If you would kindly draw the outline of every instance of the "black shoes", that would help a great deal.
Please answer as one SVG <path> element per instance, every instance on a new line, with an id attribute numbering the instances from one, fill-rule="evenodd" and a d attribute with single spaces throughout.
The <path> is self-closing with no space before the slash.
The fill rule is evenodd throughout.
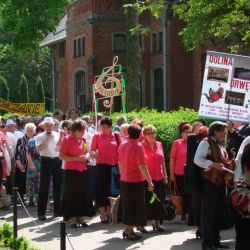
<path id="1" fill-rule="evenodd" d="M 221 249 L 227 249 L 230 247 L 227 245 L 222 245 L 221 243 L 217 243 L 213 245 L 216 246 L 214 247 Z"/>
<path id="2" fill-rule="evenodd" d="M 122 234 L 123 238 L 124 239 L 128 239 L 132 241 L 137 240 L 139 240 L 142 236 L 135 233 L 129 234 L 124 231 Z"/>
<path id="3" fill-rule="evenodd" d="M 202 238 L 202 234 L 201 231 L 197 230 L 196 233 L 196 239 L 201 239 Z"/>
<path id="4" fill-rule="evenodd" d="M 159 226 L 152 225 L 153 229 L 153 231 L 162 232 L 166 231 L 161 227 Z"/>
<path id="5" fill-rule="evenodd" d="M 218 250 L 216 247 L 212 246 L 202 246 L 202 250 Z"/>
<path id="6" fill-rule="evenodd" d="M 38 218 L 39 221 L 46 221 L 46 216 L 44 215 L 39 215 Z"/>

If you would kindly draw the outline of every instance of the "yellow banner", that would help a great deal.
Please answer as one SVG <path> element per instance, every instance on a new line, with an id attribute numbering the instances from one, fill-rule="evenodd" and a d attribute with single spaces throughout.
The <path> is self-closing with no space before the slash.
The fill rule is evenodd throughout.
<path id="1" fill-rule="evenodd" d="M 32 116 L 40 116 L 44 115 L 45 111 L 45 104 L 43 103 L 13 103 L 8 101 L 1 98 L 0 99 L 0 109 L 6 110 L 6 111 L 15 113 L 31 115 Z"/>

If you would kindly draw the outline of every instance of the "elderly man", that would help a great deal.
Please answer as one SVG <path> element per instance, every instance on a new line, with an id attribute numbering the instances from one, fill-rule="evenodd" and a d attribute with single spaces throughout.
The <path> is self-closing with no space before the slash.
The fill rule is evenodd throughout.
<path id="1" fill-rule="evenodd" d="M 45 117 L 42 123 L 43 127 L 44 127 L 45 131 L 38 135 L 35 140 L 36 146 L 40 153 L 41 157 L 41 166 L 40 181 L 40 185 L 38 199 L 38 219 L 41 221 L 47 220 L 45 215 L 48 197 L 50 179 L 52 175 L 53 186 L 54 208 L 54 216 L 59 216 L 60 212 L 60 199 L 61 177 L 61 166 L 62 162 L 59 158 L 59 154 L 57 146 L 60 137 L 59 133 L 53 130 L 54 122 L 51 117 Z"/>

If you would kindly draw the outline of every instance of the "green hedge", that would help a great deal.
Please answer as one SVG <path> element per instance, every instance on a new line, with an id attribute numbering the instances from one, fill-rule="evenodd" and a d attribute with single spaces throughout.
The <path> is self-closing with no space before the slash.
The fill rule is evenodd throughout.
<path id="1" fill-rule="evenodd" d="M 166 161 L 169 157 L 169 154 L 174 140 L 180 137 L 178 130 L 179 124 L 184 121 L 191 123 L 199 118 L 198 116 L 198 112 L 191 109 L 181 107 L 178 111 L 166 112 L 158 112 L 155 110 L 151 110 L 144 108 L 137 112 L 130 112 L 125 114 L 129 122 L 136 118 L 141 118 L 144 122 L 145 126 L 151 124 L 155 126 L 157 130 L 157 140 L 161 141 L 163 145 L 165 153 Z M 122 114 L 120 113 L 113 113 L 112 116 L 113 123 L 115 125 L 116 117 Z"/>
<path id="2" fill-rule="evenodd" d="M 4 223 L 0 228 L 0 249 L 13 249 L 14 244 L 13 239 L 13 227 L 6 223 Z M 28 241 L 23 237 L 18 237 L 16 240 L 16 249 L 21 250 L 38 250 L 35 248 L 31 247 Z"/>

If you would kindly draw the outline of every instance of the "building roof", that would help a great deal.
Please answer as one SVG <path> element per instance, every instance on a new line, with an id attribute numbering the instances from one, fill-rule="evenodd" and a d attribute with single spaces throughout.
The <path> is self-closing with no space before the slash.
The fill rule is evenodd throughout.
<path id="1" fill-rule="evenodd" d="M 48 34 L 45 38 L 40 44 L 40 47 L 50 46 L 51 45 L 57 43 L 66 39 L 66 28 L 67 16 L 66 14 L 60 22 L 58 26 L 57 26 L 55 31 Z"/>

